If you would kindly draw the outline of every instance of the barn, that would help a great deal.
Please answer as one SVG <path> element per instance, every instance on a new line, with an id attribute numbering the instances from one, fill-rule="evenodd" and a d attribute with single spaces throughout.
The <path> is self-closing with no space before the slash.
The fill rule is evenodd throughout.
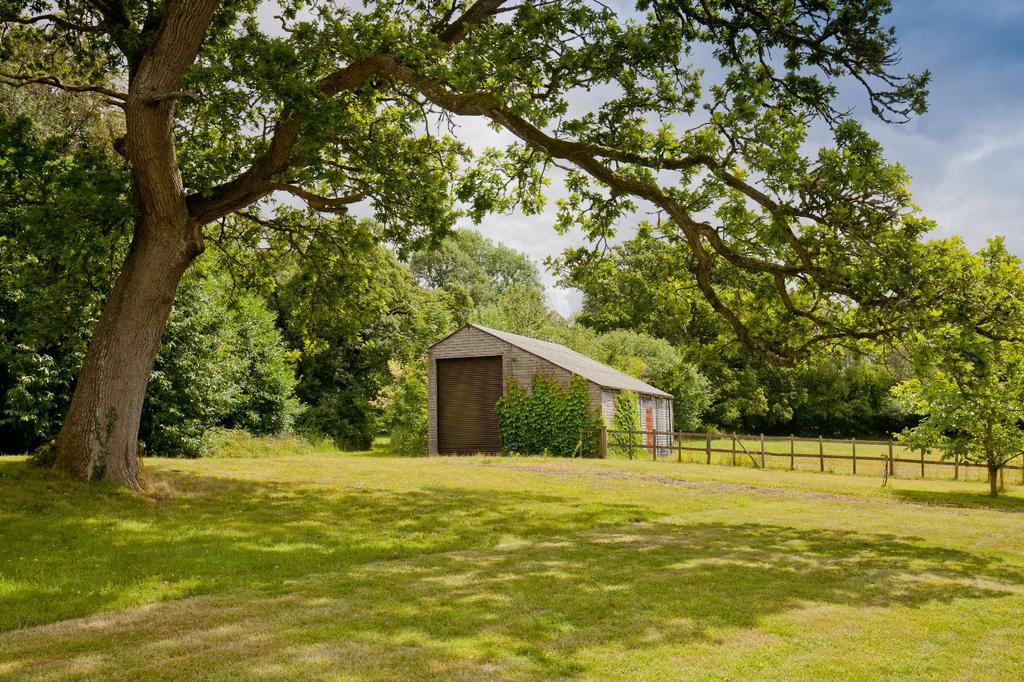
<path id="1" fill-rule="evenodd" d="M 587 381 L 591 409 L 599 409 L 607 426 L 612 428 L 615 395 L 626 388 L 637 394 L 641 428 L 650 432 L 671 432 L 673 422 L 673 407 L 671 394 L 561 345 L 472 324 L 468 324 L 430 347 L 428 351 L 429 454 L 495 452 L 501 449 L 495 405 L 510 379 L 528 390 L 535 375 L 540 373 L 552 376 L 566 389 L 574 374 Z M 648 445 L 666 446 L 671 436 L 648 436 Z"/>

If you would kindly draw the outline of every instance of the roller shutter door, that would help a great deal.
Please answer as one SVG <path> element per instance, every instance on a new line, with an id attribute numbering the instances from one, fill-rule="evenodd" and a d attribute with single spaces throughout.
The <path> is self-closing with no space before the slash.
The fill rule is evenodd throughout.
<path id="1" fill-rule="evenodd" d="M 502 394 L 503 382 L 501 356 L 443 359 L 437 360 L 438 451 L 442 453 L 498 452 L 501 447 L 495 405 Z"/>

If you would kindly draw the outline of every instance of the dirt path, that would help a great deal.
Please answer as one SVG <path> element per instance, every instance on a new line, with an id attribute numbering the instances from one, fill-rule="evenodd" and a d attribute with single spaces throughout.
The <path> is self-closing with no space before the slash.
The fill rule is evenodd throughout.
<path id="1" fill-rule="evenodd" d="M 611 471 L 586 471 L 552 467 L 505 464 L 496 465 L 477 462 L 465 462 L 464 465 L 499 468 L 511 471 L 557 476 L 625 481 L 635 481 L 668 485 L 690 489 L 695 491 L 713 493 L 717 492 L 740 493 L 776 498 L 788 498 L 854 502 L 877 501 L 877 498 L 870 498 L 851 494 L 833 493 L 772 486 L 760 486 L 754 484 L 691 480 L 668 476 Z"/>

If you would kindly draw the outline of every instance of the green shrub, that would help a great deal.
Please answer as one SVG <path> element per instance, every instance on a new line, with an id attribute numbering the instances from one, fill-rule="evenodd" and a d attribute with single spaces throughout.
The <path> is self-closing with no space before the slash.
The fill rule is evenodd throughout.
<path id="1" fill-rule="evenodd" d="M 279 435 L 264 435 L 258 436 L 243 430 L 235 430 L 216 427 L 209 430 L 207 434 L 208 450 L 204 456 L 223 459 L 240 458 L 274 458 L 315 455 L 322 456 L 336 455 L 340 451 L 329 441 L 312 442 L 293 433 L 287 433 Z"/>
<path id="2" fill-rule="evenodd" d="M 56 462 L 57 451 L 55 439 L 42 444 L 33 451 L 29 456 L 29 461 L 32 465 L 45 468 L 52 468 Z"/>
<path id="3" fill-rule="evenodd" d="M 496 406 L 503 451 L 510 453 L 539 454 L 566 457 L 580 456 L 593 457 L 598 455 L 601 420 L 599 412 L 590 410 L 586 381 L 578 377 L 572 378 L 568 391 L 564 391 L 554 378 L 539 373 L 534 376 L 529 394 L 514 382 L 510 381 L 505 394 L 498 402 Z"/>
<path id="4" fill-rule="evenodd" d="M 609 456 L 617 456 L 628 457 L 631 453 L 635 455 L 638 450 L 635 446 L 642 444 L 637 394 L 629 390 L 622 390 L 616 395 L 614 403 L 613 432 L 608 435 Z M 631 434 L 623 433 L 615 433 L 614 431 L 631 431 L 636 433 Z"/>
<path id="5" fill-rule="evenodd" d="M 293 363 L 275 324 L 275 317 L 258 297 L 241 292 L 233 292 L 228 277 L 198 265 L 186 277 L 179 288 L 147 388 L 139 434 L 147 453 L 164 456 L 199 457 L 210 450 L 209 429 L 218 426 L 248 430 L 257 435 L 279 433 L 288 427 L 297 406 L 293 393 L 295 384 Z"/>
<path id="6" fill-rule="evenodd" d="M 244 296 L 237 301 L 232 317 L 236 328 L 230 354 L 238 358 L 240 371 L 236 378 L 238 393 L 222 423 L 225 428 L 244 430 L 256 436 L 280 434 L 290 429 L 300 412 L 300 403 L 294 395 L 296 385 L 295 364 L 276 325 L 276 317 L 258 297 Z"/>
<path id="7" fill-rule="evenodd" d="M 383 404 L 383 428 L 389 436 L 388 449 L 400 455 L 420 456 L 426 454 L 428 446 L 427 440 L 428 426 L 426 364 L 422 361 L 407 365 L 391 362 L 390 367 L 394 382 L 383 391 L 379 402 Z"/>

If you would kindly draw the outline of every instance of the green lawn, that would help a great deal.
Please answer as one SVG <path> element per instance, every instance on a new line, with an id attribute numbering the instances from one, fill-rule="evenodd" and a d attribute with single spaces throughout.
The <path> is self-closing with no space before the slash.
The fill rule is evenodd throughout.
<path id="1" fill-rule="evenodd" d="M 979 483 L 897 480 L 883 491 L 875 478 L 672 463 L 511 458 L 396 458 L 333 454 L 283 442 L 270 447 L 253 442 L 252 450 L 287 455 L 145 462 L 160 494 L 143 496 L 107 487 L 74 485 L 15 458 L 0 459 L 0 678 L 241 679 L 259 678 L 404 679 L 1020 679 L 1024 655 L 1024 497 L 1015 489 L 993 504 Z"/>

